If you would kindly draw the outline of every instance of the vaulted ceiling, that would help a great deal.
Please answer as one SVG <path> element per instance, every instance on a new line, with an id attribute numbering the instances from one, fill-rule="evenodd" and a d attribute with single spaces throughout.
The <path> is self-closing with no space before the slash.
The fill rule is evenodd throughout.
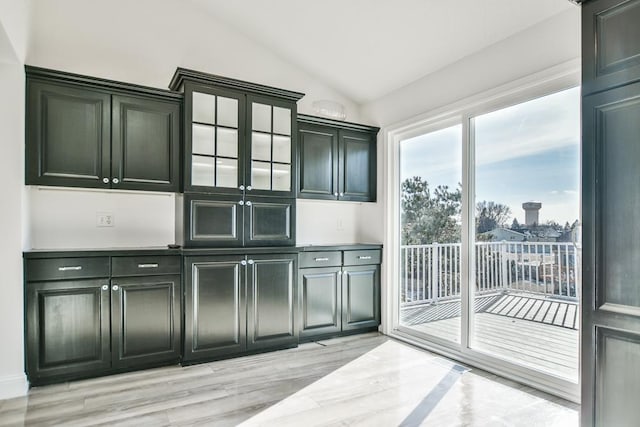
<path id="1" fill-rule="evenodd" d="M 576 7 L 566 0 L 365 0 L 268 0 L 189 0 L 226 24 L 359 103 L 366 103 L 382 96 L 557 14 Z"/>

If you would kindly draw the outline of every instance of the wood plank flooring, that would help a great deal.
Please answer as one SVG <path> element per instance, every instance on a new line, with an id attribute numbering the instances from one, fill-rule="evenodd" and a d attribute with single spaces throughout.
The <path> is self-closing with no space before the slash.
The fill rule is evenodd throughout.
<path id="1" fill-rule="evenodd" d="M 456 363 L 433 354 L 374 333 L 304 344 L 297 348 L 186 367 L 168 367 L 35 388 L 25 397 L 0 401 L 0 426 L 62 426 L 115 425 L 119 426 L 244 425 L 250 426 L 351 425 L 373 426 L 402 425 L 541 425 L 578 426 L 577 406 L 532 389 Z"/>

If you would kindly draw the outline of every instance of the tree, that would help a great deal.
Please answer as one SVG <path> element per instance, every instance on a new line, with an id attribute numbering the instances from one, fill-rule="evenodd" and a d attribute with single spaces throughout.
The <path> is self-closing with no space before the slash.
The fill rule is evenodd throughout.
<path id="1" fill-rule="evenodd" d="M 402 230 L 401 241 L 402 245 L 441 243 L 452 243 L 460 241 L 461 188 L 451 191 L 448 186 L 441 185 L 431 190 L 427 181 L 415 176 L 406 180 L 401 184 Z"/>
<path id="2" fill-rule="evenodd" d="M 518 218 L 514 218 L 512 223 L 511 225 L 511 229 L 517 231 L 519 231 L 521 227 L 517 219 Z"/>
<path id="3" fill-rule="evenodd" d="M 490 231 L 500 227 L 504 227 L 511 214 L 510 208 L 506 205 L 490 201 L 482 201 L 477 203 L 476 208 L 476 231 L 478 234 Z"/>

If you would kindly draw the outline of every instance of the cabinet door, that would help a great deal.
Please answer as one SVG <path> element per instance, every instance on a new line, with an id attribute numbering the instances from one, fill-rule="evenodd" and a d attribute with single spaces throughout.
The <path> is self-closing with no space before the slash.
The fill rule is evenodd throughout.
<path id="1" fill-rule="evenodd" d="M 339 174 L 339 199 L 350 201 L 376 201 L 376 138 L 374 134 L 361 132 L 341 130 L 339 133 L 339 154 L 340 158 L 339 163 L 340 167 Z"/>
<path id="2" fill-rule="evenodd" d="M 222 193 L 241 194 L 244 187 L 244 168 L 245 108 L 245 97 L 242 93 L 196 85 L 188 82 L 185 85 L 185 168 L 184 187 L 186 191 L 196 191 Z"/>
<path id="3" fill-rule="evenodd" d="M 184 198 L 184 246 L 189 247 L 239 247 L 243 245 L 245 203 L 242 196 L 224 195 L 186 194 Z"/>
<path id="4" fill-rule="evenodd" d="M 180 107 L 179 103 L 164 102 L 141 97 L 112 96 L 112 156 L 111 175 L 113 188 L 174 192 L 179 190 L 179 169 Z"/>
<path id="5" fill-rule="evenodd" d="M 298 277 L 300 312 L 300 337 L 310 337 L 324 334 L 340 332 L 342 323 L 341 312 L 341 300 L 342 296 L 341 281 L 341 267 L 335 267 L 322 268 L 300 269 Z"/>
<path id="6" fill-rule="evenodd" d="M 185 257 L 185 328 L 183 361 L 191 361 L 201 359 L 208 359 L 241 352 L 246 349 L 246 291 L 244 257 Z"/>
<path id="7" fill-rule="evenodd" d="M 127 277 L 112 279 L 111 287 L 112 351 L 113 367 L 120 368 L 149 365 L 165 362 L 178 361 L 180 356 L 180 297 L 180 275 L 167 275 L 169 276 Z"/>
<path id="8" fill-rule="evenodd" d="M 110 188 L 110 94 L 74 87 L 32 80 L 27 85 L 27 112 L 26 161 L 27 167 L 26 184 Z"/>
<path id="9" fill-rule="evenodd" d="M 295 199 L 282 198 L 256 197 L 246 197 L 244 204 L 244 226 L 245 246 L 291 246 L 295 245 Z"/>
<path id="10" fill-rule="evenodd" d="M 302 198 L 325 199 L 335 200 L 338 196 L 338 133 L 337 129 L 306 124 L 299 124 L 298 150 L 299 154 L 299 178 L 298 197 Z"/>
<path id="11" fill-rule="evenodd" d="M 371 265 L 367 266 L 344 267 L 342 277 L 342 329 L 347 330 L 372 327 L 376 327 L 380 322 L 380 269 L 379 265 Z"/>
<path id="12" fill-rule="evenodd" d="M 247 128 L 246 175 L 245 179 L 247 195 L 253 194 L 257 195 L 279 197 L 294 197 L 295 168 L 296 148 L 294 137 L 296 133 L 296 103 L 263 97 L 247 96 Z"/>
<path id="13" fill-rule="evenodd" d="M 249 256 L 247 301 L 248 299 L 247 328 L 247 349 L 259 349 L 271 347 L 296 345 L 298 341 L 298 330 L 296 322 L 297 313 L 296 270 L 296 254 L 291 254 L 274 255 Z"/>
<path id="14" fill-rule="evenodd" d="M 83 280 L 27 283 L 27 356 L 27 371 L 30 382 L 37 384 L 49 378 L 65 379 L 75 377 L 96 375 L 110 368 L 111 364 L 110 343 L 110 293 L 107 279 Z"/>

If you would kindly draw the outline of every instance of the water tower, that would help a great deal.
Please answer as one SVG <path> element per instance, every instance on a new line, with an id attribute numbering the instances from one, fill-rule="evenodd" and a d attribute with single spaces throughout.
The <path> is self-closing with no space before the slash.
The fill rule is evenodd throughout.
<path id="1" fill-rule="evenodd" d="M 539 225 L 539 212 L 542 206 L 542 202 L 529 201 L 531 202 L 526 202 L 522 204 L 522 207 L 525 211 L 525 224 L 528 226 Z"/>

